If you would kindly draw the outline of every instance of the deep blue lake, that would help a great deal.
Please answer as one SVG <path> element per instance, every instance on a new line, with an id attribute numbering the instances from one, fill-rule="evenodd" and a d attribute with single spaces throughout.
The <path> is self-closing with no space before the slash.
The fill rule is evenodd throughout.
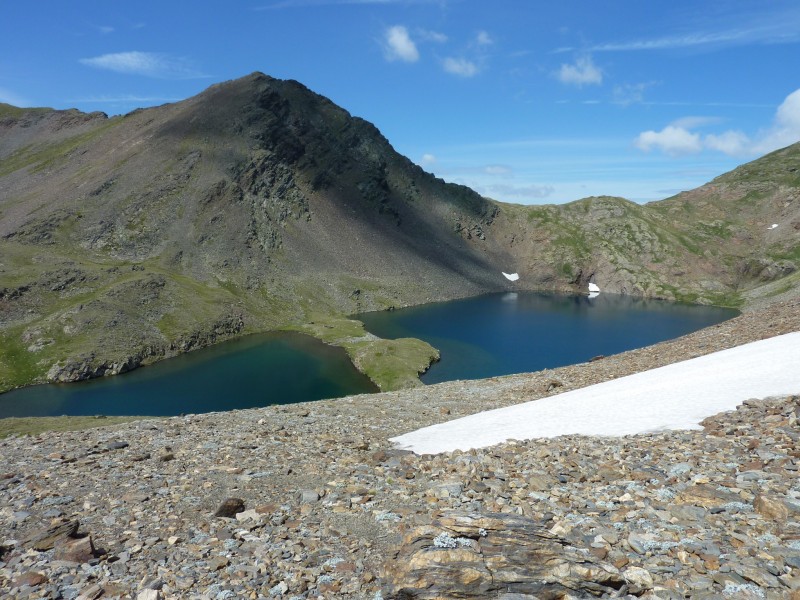
<path id="1" fill-rule="evenodd" d="M 605 294 L 595 297 L 518 293 L 501 293 L 398 310 L 357 315 L 371 332 L 383 338 L 415 337 L 426 340 L 441 351 L 441 359 L 423 377 L 423 382 L 432 383 L 456 379 L 473 379 L 553 368 L 656 343 L 729 319 L 739 313 L 733 310 L 637 299 Z M 140 415 L 161 416 L 240 409 L 322 399 L 377 391 L 376 387 L 353 367 L 344 351 L 299 334 L 279 333 L 250 336 L 199 350 L 121 375 L 70 384 L 39 385 L 0 394 L 0 417 L 75 415 Z"/>
<path id="2" fill-rule="evenodd" d="M 118 376 L 101 378 L 78 383 L 38 385 L 0 394 L 0 417 L 78 415 L 138 415 L 163 416 L 251 408 L 379 391 L 369 379 L 355 369 L 344 350 L 326 345 L 308 336 L 286 333 L 249 336 L 185 354 Z"/>
<path id="3" fill-rule="evenodd" d="M 609 355 L 671 339 L 734 317 L 739 313 L 731 309 L 636 299 L 625 296 L 602 294 L 594 298 L 522 292 L 496 294 L 397 310 L 356 315 L 374 335 L 385 338 L 415 337 L 426 341 L 441 351 L 441 359 L 421 378 L 426 384 L 458 379 L 473 379 L 540 370 L 584 362 L 598 355 Z"/>

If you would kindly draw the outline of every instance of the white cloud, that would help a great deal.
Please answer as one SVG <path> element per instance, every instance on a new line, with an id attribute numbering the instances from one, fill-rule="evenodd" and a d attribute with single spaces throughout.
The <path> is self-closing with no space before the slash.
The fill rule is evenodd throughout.
<path id="1" fill-rule="evenodd" d="M 692 129 L 720 123 L 721 119 L 717 117 L 699 116 L 686 116 L 678 119 L 669 124 L 675 127 L 687 129 Z"/>
<path id="2" fill-rule="evenodd" d="M 158 53 L 135 51 L 107 54 L 91 58 L 79 59 L 82 64 L 93 67 L 125 74 L 132 74 L 165 79 L 181 79 L 200 78 L 206 76 L 193 68 L 187 60 Z"/>
<path id="3" fill-rule="evenodd" d="M 442 66 L 446 72 L 464 77 L 472 77 L 478 73 L 479 69 L 475 63 L 466 59 L 448 57 L 443 60 Z"/>
<path id="4" fill-rule="evenodd" d="M 637 40 L 619 43 L 610 43 L 593 46 L 591 50 L 596 52 L 611 51 L 633 51 L 670 49 L 715 44 L 736 42 L 744 36 L 742 31 L 727 31 L 725 32 L 703 33 L 697 33 L 681 36 L 665 37 L 646 40 Z"/>
<path id="5" fill-rule="evenodd" d="M 601 84 L 603 77 L 602 70 L 595 65 L 590 56 L 578 57 L 575 64 L 562 64 L 560 69 L 557 74 L 558 79 L 563 83 L 581 86 L 588 84 Z"/>
<path id="6" fill-rule="evenodd" d="M 476 41 L 479 46 L 485 46 L 493 44 L 494 41 L 488 33 L 488 32 L 482 30 L 478 32 L 476 37 Z"/>
<path id="7" fill-rule="evenodd" d="M 632 104 L 639 104 L 644 102 L 644 91 L 656 84 L 653 82 L 644 82 L 635 84 L 624 84 L 615 86 L 612 92 L 612 103 L 622 106 L 628 106 Z"/>
<path id="8" fill-rule="evenodd" d="M 748 154 L 750 143 L 749 137 L 745 134 L 739 131 L 728 130 L 718 135 L 712 134 L 706 135 L 704 139 L 704 143 L 707 148 L 718 151 L 731 156 L 739 156 Z"/>
<path id="9" fill-rule="evenodd" d="M 659 38 L 634 40 L 625 42 L 598 44 L 589 49 L 598 52 L 615 51 L 637 51 L 660 50 L 706 46 L 737 46 L 757 44 L 796 43 L 800 37 L 796 25 L 797 12 L 792 16 L 788 16 L 784 19 L 777 18 L 775 22 L 755 25 L 749 28 L 745 27 L 719 31 L 696 32 L 683 35 L 667 36 Z"/>
<path id="10" fill-rule="evenodd" d="M 98 29 L 100 33 L 105 34 L 109 34 L 114 32 L 115 28 L 111 26 L 99 26 Z"/>
<path id="11" fill-rule="evenodd" d="M 777 111 L 776 118 L 779 126 L 792 129 L 796 131 L 800 129 L 800 88 L 790 94 L 779 107 Z"/>
<path id="12" fill-rule="evenodd" d="M 791 93 L 778 108 L 776 118 L 779 126 L 793 129 L 795 131 L 800 130 L 800 88 Z"/>
<path id="13" fill-rule="evenodd" d="M 405 62 L 416 62 L 419 58 L 419 53 L 414 42 L 410 37 L 407 28 L 399 25 L 388 28 L 384 34 L 384 47 L 386 59 L 392 61 L 399 60 Z"/>
<path id="14" fill-rule="evenodd" d="M 789 95 L 777 109 L 773 125 L 766 131 L 762 133 L 754 145 L 753 149 L 756 154 L 763 154 L 787 146 L 800 140 L 800 88 Z"/>
<path id="15" fill-rule="evenodd" d="M 425 153 L 421 159 L 421 164 L 425 166 L 429 166 L 433 165 L 437 162 L 437 158 L 433 154 Z"/>
<path id="16" fill-rule="evenodd" d="M 651 130 L 643 132 L 635 139 L 634 144 L 643 151 L 657 149 L 671 156 L 676 156 L 700 152 L 705 149 L 717 151 L 735 157 L 762 155 L 800 141 L 800 88 L 786 97 L 777 110 L 772 124 L 752 137 L 738 130 L 727 130 L 719 133 L 700 134 L 689 130 L 719 123 L 720 119 L 713 117 L 685 117 L 670 124 L 659 132 Z"/>
<path id="17" fill-rule="evenodd" d="M 700 152 L 703 147 L 702 141 L 699 134 L 693 133 L 682 127 L 678 127 L 673 125 L 669 125 L 659 132 L 651 130 L 640 133 L 634 143 L 641 150 L 648 152 L 655 148 L 671 156 L 678 156 Z"/>

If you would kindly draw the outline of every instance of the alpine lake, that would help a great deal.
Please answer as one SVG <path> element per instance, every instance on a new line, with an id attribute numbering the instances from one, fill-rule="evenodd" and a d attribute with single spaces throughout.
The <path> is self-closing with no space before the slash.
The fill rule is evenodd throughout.
<path id="1" fill-rule="evenodd" d="M 475 379 L 558 367 L 657 343 L 730 319 L 739 313 L 732 309 L 681 304 L 604 294 L 593 298 L 523 292 L 508 292 L 390 311 L 356 314 L 370 332 L 382 338 L 417 337 L 439 349 L 442 357 L 421 378 L 427 384 L 458 379 Z M 221 411 L 293 403 L 378 391 L 372 382 L 354 368 L 344 351 L 298 333 L 273 333 L 246 337 L 202 349 L 120 375 L 76 383 L 32 386 L 0 394 L 0 417 L 79 415 L 139 415 L 160 416 Z"/>

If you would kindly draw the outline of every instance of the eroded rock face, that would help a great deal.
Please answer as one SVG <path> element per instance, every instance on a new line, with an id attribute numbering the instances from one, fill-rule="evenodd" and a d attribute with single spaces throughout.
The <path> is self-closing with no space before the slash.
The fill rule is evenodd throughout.
<path id="1" fill-rule="evenodd" d="M 46 376 L 48 382 L 66 383 L 79 381 L 124 373 L 161 358 L 173 356 L 211 345 L 240 333 L 244 328 L 244 320 L 241 314 L 230 314 L 219 318 L 205 327 L 168 344 L 146 345 L 133 354 L 114 360 L 101 360 L 95 352 L 57 362 L 50 367 Z"/>
<path id="2" fill-rule="evenodd" d="M 579 597 L 600 596 L 617 592 L 626 586 L 626 580 L 617 568 L 598 559 L 585 548 L 578 547 L 549 529 L 545 523 L 519 515 L 496 513 L 484 515 L 453 512 L 439 515 L 429 525 L 416 528 L 406 535 L 395 557 L 385 565 L 386 597 L 393 599 L 417 598 L 421 599 L 486 598 L 505 593 L 521 598 L 561 598 L 568 594 Z"/>

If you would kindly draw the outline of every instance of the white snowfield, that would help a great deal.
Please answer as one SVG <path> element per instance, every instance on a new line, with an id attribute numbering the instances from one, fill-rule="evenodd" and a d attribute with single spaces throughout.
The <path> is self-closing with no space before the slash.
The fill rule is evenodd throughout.
<path id="1" fill-rule="evenodd" d="M 748 344 L 561 394 L 504 408 L 488 411 L 410 432 L 391 439 L 399 448 L 411 450 L 418 454 L 434 454 L 461 449 L 482 448 L 513 439 L 520 440 L 555 437 L 570 434 L 617 436 L 673 429 L 701 429 L 699 422 L 709 416 L 733 409 L 747 399 L 800 393 L 800 331 Z"/>

